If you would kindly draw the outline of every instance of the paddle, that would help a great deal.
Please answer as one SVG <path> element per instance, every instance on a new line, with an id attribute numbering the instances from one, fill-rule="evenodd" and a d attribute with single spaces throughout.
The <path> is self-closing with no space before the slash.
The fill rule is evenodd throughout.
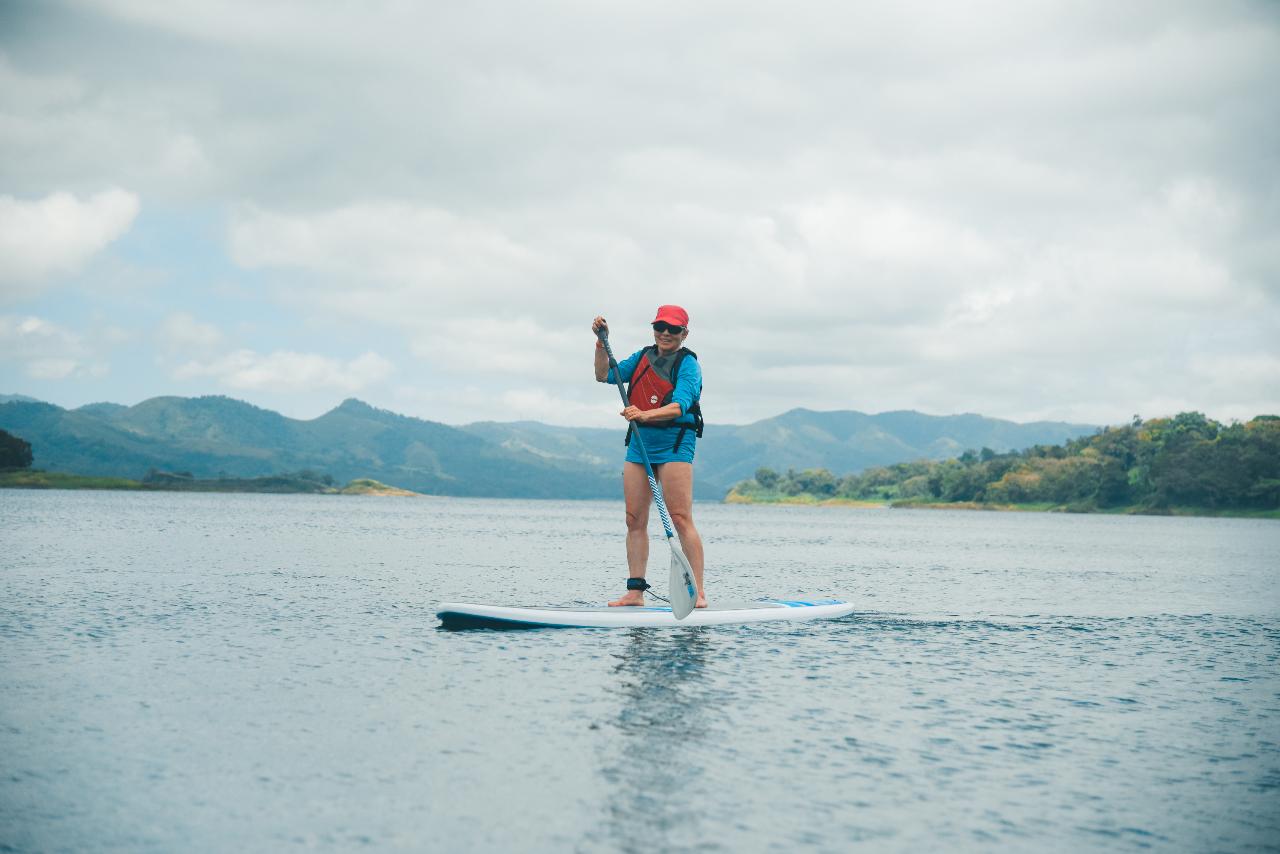
<path id="1" fill-rule="evenodd" d="M 673 615 L 680 621 L 693 612 L 696 602 L 696 587 L 692 569 L 675 536 L 660 486 L 656 478 L 637 424 L 632 441 L 636 443 L 648 476 L 649 485 L 661 519 L 668 543 L 672 552 L 669 577 L 669 592 Z M 621 381 L 617 362 L 609 343 L 607 327 L 602 325 L 596 332 L 606 352 L 609 366 L 613 371 L 624 407 L 631 405 Z"/>

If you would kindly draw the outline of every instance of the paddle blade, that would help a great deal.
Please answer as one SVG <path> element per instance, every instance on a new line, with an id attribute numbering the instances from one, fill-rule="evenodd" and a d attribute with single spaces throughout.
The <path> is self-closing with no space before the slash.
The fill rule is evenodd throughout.
<path id="1" fill-rule="evenodd" d="M 676 542 L 675 538 L 669 538 L 672 550 L 668 588 L 673 614 L 677 620 L 683 620 L 695 609 L 697 591 L 692 568 L 688 560 Z"/>

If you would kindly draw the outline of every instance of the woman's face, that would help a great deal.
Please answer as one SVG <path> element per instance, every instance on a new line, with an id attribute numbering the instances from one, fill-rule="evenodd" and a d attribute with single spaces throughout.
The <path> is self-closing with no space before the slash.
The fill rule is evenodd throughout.
<path id="1" fill-rule="evenodd" d="M 677 351 L 682 345 L 688 333 L 687 328 L 674 326 L 661 321 L 653 323 L 655 343 L 660 353 L 667 354 Z"/>

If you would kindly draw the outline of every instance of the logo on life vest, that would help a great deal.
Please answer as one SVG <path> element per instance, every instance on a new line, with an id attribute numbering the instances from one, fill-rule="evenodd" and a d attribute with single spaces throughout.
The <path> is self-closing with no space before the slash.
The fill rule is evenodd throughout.
<path id="1" fill-rule="evenodd" d="M 659 401 L 658 397 L 656 396 L 651 396 L 650 399 L 650 403 L 656 405 Z"/>

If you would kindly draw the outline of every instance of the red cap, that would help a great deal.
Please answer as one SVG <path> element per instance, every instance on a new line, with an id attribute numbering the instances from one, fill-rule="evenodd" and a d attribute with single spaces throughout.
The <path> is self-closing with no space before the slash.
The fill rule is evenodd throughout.
<path id="1" fill-rule="evenodd" d="M 688 327 L 688 314 L 682 307 L 674 305 L 662 305 L 658 309 L 655 317 L 653 321 L 654 323 L 662 321 L 672 325 Z"/>

